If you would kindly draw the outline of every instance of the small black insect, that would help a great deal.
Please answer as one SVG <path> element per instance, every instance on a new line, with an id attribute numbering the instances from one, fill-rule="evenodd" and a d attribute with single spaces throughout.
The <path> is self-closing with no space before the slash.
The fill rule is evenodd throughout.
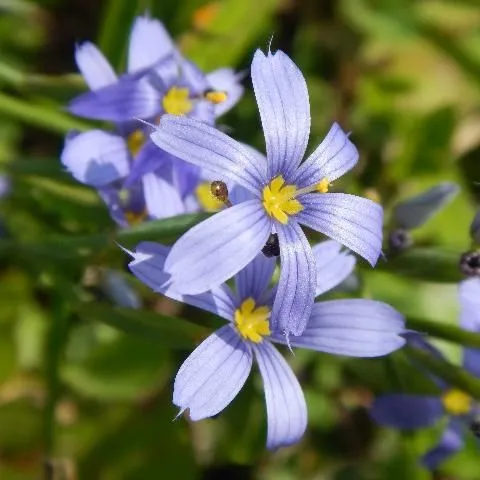
<path id="1" fill-rule="evenodd" d="M 270 235 L 265 245 L 262 249 L 262 253 L 267 257 L 279 256 L 280 254 L 280 249 L 279 245 L 278 236 L 277 234 L 270 234 Z"/>

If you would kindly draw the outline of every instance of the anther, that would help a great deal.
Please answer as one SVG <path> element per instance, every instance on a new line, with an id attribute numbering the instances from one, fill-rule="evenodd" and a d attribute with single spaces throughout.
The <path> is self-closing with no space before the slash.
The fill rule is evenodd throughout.
<path id="1" fill-rule="evenodd" d="M 262 253 L 268 258 L 272 257 L 276 257 L 280 255 L 280 248 L 277 234 L 270 234 L 270 235 L 265 245 L 262 249 Z"/>
<path id="2" fill-rule="evenodd" d="M 464 275 L 469 276 L 480 276 L 480 251 L 472 251 L 463 253 L 460 259 L 459 265 L 461 270 Z"/>
<path id="3" fill-rule="evenodd" d="M 223 91 L 210 90 L 206 90 L 204 94 L 205 99 L 209 101 L 214 104 L 218 104 L 222 103 L 226 101 L 228 97 L 227 93 Z"/>

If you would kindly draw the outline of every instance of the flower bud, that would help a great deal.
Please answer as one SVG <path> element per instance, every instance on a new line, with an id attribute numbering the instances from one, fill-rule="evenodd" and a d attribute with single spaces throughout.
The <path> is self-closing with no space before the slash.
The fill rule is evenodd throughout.
<path id="1" fill-rule="evenodd" d="M 472 251 L 470 252 L 466 252 L 462 254 L 459 265 L 461 270 L 463 274 L 470 277 L 473 276 L 480 276 L 480 251 Z"/>
<path id="2" fill-rule="evenodd" d="M 478 244 L 480 244 L 480 209 L 475 216 L 471 224 L 470 229 L 470 234 L 473 240 Z"/>

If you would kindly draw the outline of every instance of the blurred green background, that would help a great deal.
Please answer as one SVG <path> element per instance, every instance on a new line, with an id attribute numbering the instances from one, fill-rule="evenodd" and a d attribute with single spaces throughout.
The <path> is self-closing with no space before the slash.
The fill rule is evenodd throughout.
<path id="1" fill-rule="evenodd" d="M 266 424 L 261 381 L 256 371 L 236 400 L 217 418 L 192 424 L 184 418 L 172 421 L 177 412 L 171 402 L 173 377 L 182 361 L 219 321 L 203 313 L 154 295 L 126 272 L 126 258 L 113 241 L 129 246 L 147 238 L 169 243 L 199 219 L 187 217 L 148 224 L 119 233 L 93 190 L 76 184 L 63 170 L 58 159 L 66 132 L 89 127 L 89 123 L 67 115 L 64 105 L 85 88 L 73 61 L 74 44 L 85 39 L 95 41 L 118 70 L 122 72 L 132 18 L 147 11 L 164 22 L 184 53 L 206 71 L 225 66 L 248 69 L 255 48 L 266 49 L 273 34 L 272 49 L 281 48 L 291 55 L 306 77 L 310 93 L 312 117 L 311 148 L 317 145 L 334 119 L 349 131 L 362 156 L 358 167 L 335 184 L 335 188 L 380 199 L 386 210 L 386 233 L 394 204 L 444 180 L 457 182 L 462 189 L 455 201 L 415 233 L 416 248 L 374 270 L 359 261 L 359 286 L 349 294 L 387 301 L 406 315 L 414 328 L 423 319 L 451 326 L 457 325 L 457 257 L 472 245 L 467 231 L 480 195 L 480 5 L 477 0 L 91 0 L 0 0 L 0 169 L 11 181 L 10 193 L 0 201 L 0 479 L 100 480 L 169 478 L 192 479 L 314 479 L 323 480 L 480 479 L 478 447 L 472 435 L 467 436 L 467 446 L 434 476 L 418 467 L 417 458 L 436 442 L 441 426 L 408 435 L 377 427 L 365 412 L 374 394 L 389 391 L 428 392 L 434 388 L 408 361 L 405 351 L 379 360 L 353 360 L 308 352 L 286 353 L 305 390 L 309 411 L 309 429 L 299 445 L 275 452 L 265 451 Z M 263 139 L 251 85 L 247 78 L 245 98 L 221 121 L 232 135 L 263 150 Z M 141 311 L 118 306 L 118 282 L 124 282 L 140 295 Z M 452 364 L 459 363 L 460 346 L 439 341 Z"/>

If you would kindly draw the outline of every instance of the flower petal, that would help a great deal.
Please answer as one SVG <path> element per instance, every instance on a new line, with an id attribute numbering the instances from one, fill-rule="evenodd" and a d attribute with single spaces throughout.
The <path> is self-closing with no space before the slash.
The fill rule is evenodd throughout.
<path id="1" fill-rule="evenodd" d="M 293 372 L 283 357 L 270 342 L 264 340 L 261 344 L 254 344 L 253 347 L 262 377 L 264 386 L 268 420 L 267 449 L 273 449 L 291 445 L 299 441 L 304 434 L 307 424 L 307 409 L 305 399 L 300 385 Z"/>
<path id="2" fill-rule="evenodd" d="M 70 103 L 68 108 L 70 112 L 76 115 L 87 118 L 117 122 L 125 122 L 137 118 L 146 119 L 154 117 L 161 110 L 161 95 L 150 81 L 148 75 L 126 75 L 118 80 L 115 84 L 109 85 L 91 92 L 86 93 L 77 97 Z"/>
<path id="3" fill-rule="evenodd" d="M 306 328 L 301 336 L 289 338 L 290 345 L 334 354 L 359 357 L 375 357 L 385 355 L 402 347 L 405 343 L 405 339 L 401 336 L 405 328 L 404 320 L 401 314 L 385 303 L 364 299 L 345 299 L 315 303 Z M 287 341 L 278 332 L 272 337 L 281 344 Z"/>
<path id="4" fill-rule="evenodd" d="M 253 356 L 249 344 L 243 341 L 231 326 L 227 325 L 218 330 L 197 347 L 181 366 L 176 376 L 174 385 L 173 402 L 183 411 L 189 408 L 189 415 L 192 420 L 196 421 L 216 415 L 228 406 L 242 388 L 251 370 Z"/>
<path id="5" fill-rule="evenodd" d="M 460 283 L 459 288 L 460 303 L 461 307 L 460 316 L 460 326 L 467 330 L 475 332 L 480 332 L 480 278 L 471 278 Z M 470 348 L 465 347 L 463 354 L 463 367 L 472 374 L 480 378 L 480 349 Z"/>
<path id="6" fill-rule="evenodd" d="M 125 142 L 123 138 L 117 135 L 111 134 L 101 130 L 92 130 L 87 132 L 72 136 L 66 139 L 64 148 L 61 154 L 61 162 L 68 170 L 79 182 L 96 187 L 100 187 L 106 185 L 124 177 L 129 173 L 129 153 Z"/>
<path id="7" fill-rule="evenodd" d="M 316 285 L 316 272 L 315 259 L 308 241 L 301 228 L 296 222 L 291 220 L 286 226 L 277 223 L 276 227 L 280 248 L 281 267 L 280 277 L 270 320 L 272 330 L 287 334 L 300 335 L 305 328 L 309 319 L 314 301 Z"/>
<path id="8" fill-rule="evenodd" d="M 232 108 L 240 99 L 243 96 L 244 88 L 241 83 L 244 74 L 236 72 L 230 68 L 220 68 L 206 75 L 206 79 L 211 89 L 218 91 L 222 91 L 227 94 L 227 98 L 225 101 L 215 105 L 215 114 L 217 117 L 222 115 Z"/>
<path id="9" fill-rule="evenodd" d="M 174 44 L 170 36 L 162 23 L 145 15 L 136 18 L 131 31 L 130 38 L 128 56 L 128 72 L 134 72 L 152 66 L 161 59 L 173 53 L 174 49 Z"/>
<path id="10" fill-rule="evenodd" d="M 443 462 L 447 458 L 462 449 L 464 444 L 463 435 L 463 426 L 461 420 L 457 418 L 452 418 L 449 422 L 437 446 L 431 450 L 422 457 L 422 464 L 431 470 L 435 470 L 439 464 Z"/>
<path id="11" fill-rule="evenodd" d="M 127 187 L 141 180 L 142 176 L 157 170 L 167 163 L 170 165 L 173 157 L 168 153 L 159 148 L 152 142 L 148 140 L 139 151 L 132 164 L 130 172 L 124 184 Z"/>
<path id="12" fill-rule="evenodd" d="M 211 289 L 232 277 L 253 260 L 263 247 L 271 231 L 271 220 L 265 213 L 258 200 L 251 200 L 229 208 L 216 214 L 192 228 L 178 240 L 172 248 L 165 264 L 166 271 L 171 274 L 172 288 L 183 294 L 197 294 Z"/>
<path id="13" fill-rule="evenodd" d="M 258 302 L 262 300 L 267 287 L 271 280 L 276 264 L 276 259 L 273 257 L 268 259 L 263 253 L 259 253 L 252 262 L 251 262 L 235 276 L 236 285 L 239 304 L 244 300 L 251 297 L 255 300 L 258 307 Z"/>
<path id="14" fill-rule="evenodd" d="M 219 180 L 229 179 L 245 187 L 258 196 L 266 177 L 265 164 L 258 164 L 240 144 L 215 128 L 202 122 L 184 117 L 168 115 L 163 115 L 157 129 L 151 136 L 152 141 L 161 148 L 185 161 L 206 169 L 219 176 Z"/>
<path id="15" fill-rule="evenodd" d="M 278 51 L 273 55 L 269 51 L 267 56 L 258 49 L 254 56 L 251 69 L 252 81 L 260 114 L 265 137 L 269 172 L 269 177 L 272 178 L 281 174 L 288 183 L 303 158 L 307 146 L 310 129 L 310 109 L 307 86 L 304 77 L 298 68 L 284 52 Z"/>
<path id="16" fill-rule="evenodd" d="M 95 90 L 117 82 L 117 77 L 113 69 L 101 51 L 91 42 L 84 42 L 76 46 L 75 51 L 75 59 L 77 66 L 85 81 L 91 90 Z"/>
<path id="17" fill-rule="evenodd" d="M 388 394 L 377 397 L 374 401 L 370 410 L 370 414 L 377 423 L 395 428 L 409 430 L 427 427 L 432 425 L 441 418 L 444 412 L 441 401 L 438 397 L 404 394 Z"/>
<path id="18" fill-rule="evenodd" d="M 157 173 L 154 172 L 144 175 L 142 179 L 144 191 L 146 208 L 151 217 L 157 219 L 166 218 L 185 213 L 185 206 L 176 187 L 170 182 Z"/>
<path id="19" fill-rule="evenodd" d="M 216 314 L 229 321 L 233 319 L 235 308 L 235 302 L 230 288 L 225 284 L 220 285 L 208 292 L 194 296 L 188 295 L 183 296 L 168 288 L 164 288 L 169 276 L 164 270 L 164 266 L 165 260 L 171 248 L 154 242 L 141 242 L 136 248 L 134 252 L 124 249 L 134 260 L 129 263 L 129 267 L 132 273 L 141 281 L 155 291 L 175 300 L 179 301 Z"/>
<path id="20" fill-rule="evenodd" d="M 315 296 L 318 296 L 328 291 L 342 283 L 353 271 L 356 263 L 355 257 L 347 252 L 341 250 L 341 246 L 337 241 L 330 240 L 319 243 L 312 248 L 313 253 L 315 258 L 317 278 Z"/>
<path id="21" fill-rule="evenodd" d="M 296 215 L 299 222 L 334 239 L 365 258 L 373 267 L 376 263 L 381 252 L 382 238 L 383 211 L 381 206 L 370 200 L 352 195 L 340 193 L 327 193 L 323 194 L 309 194 L 302 197 L 301 202 L 305 209 Z"/>
<path id="22" fill-rule="evenodd" d="M 357 149 L 349 139 L 349 137 L 341 128 L 337 123 L 334 123 L 325 138 L 317 148 L 306 160 L 299 168 L 294 183 L 301 188 L 317 183 L 326 177 L 330 183 L 334 181 L 355 166 L 358 160 L 359 156 Z"/>

